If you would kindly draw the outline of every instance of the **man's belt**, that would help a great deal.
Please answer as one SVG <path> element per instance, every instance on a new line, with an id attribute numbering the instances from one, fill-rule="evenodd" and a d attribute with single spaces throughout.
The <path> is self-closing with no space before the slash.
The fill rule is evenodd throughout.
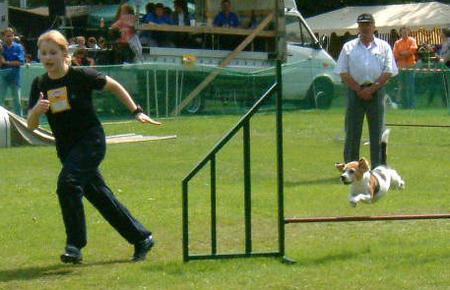
<path id="1" fill-rule="evenodd" d="M 361 83 L 360 87 L 363 88 L 369 87 L 373 85 L 375 83 L 370 82 L 366 82 L 362 84 Z"/>

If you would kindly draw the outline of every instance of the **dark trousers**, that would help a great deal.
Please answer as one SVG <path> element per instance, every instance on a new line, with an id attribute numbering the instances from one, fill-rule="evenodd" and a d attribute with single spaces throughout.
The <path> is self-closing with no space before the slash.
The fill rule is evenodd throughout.
<path id="1" fill-rule="evenodd" d="M 129 243 L 134 244 L 144 239 L 151 234 L 142 224 L 133 217 L 126 207 L 119 202 L 106 184 L 98 168 L 99 164 L 104 158 L 106 149 L 105 138 L 102 128 L 95 127 L 90 129 L 86 135 L 66 152 L 59 152 L 63 166 L 58 178 L 57 191 L 67 236 L 67 244 L 75 246 L 81 249 L 87 244 L 85 215 L 82 200 L 84 196 L 116 230 L 120 235 L 126 239 Z"/>
<path id="2" fill-rule="evenodd" d="M 370 148 L 370 155 L 372 168 L 382 164 L 381 136 L 384 129 L 384 119 L 385 93 L 383 88 L 374 93 L 372 101 L 365 101 L 359 98 L 355 92 L 349 89 L 347 99 L 347 103 L 345 121 L 345 132 L 346 134 L 344 152 L 344 160 L 346 163 L 361 159 L 359 154 L 364 116 L 367 116 L 369 132 Z"/>

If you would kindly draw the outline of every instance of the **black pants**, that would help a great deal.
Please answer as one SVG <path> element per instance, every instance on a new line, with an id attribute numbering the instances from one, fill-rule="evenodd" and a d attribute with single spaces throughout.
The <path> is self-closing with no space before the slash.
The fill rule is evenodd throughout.
<path id="1" fill-rule="evenodd" d="M 372 168 L 382 164 L 382 158 L 381 137 L 385 126 L 384 120 L 385 93 L 384 88 L 382 88 L 373 94 L 373 100 L 367 101 L 360 99 L 354 91 L 350 89 L 348 91 L 346 112 L 345 121 L 345 130 L 346 134 L 344 150 L 344 160 L 346 163 L 360 159 L 360 145 L 364 119 L 365 115 L 367 117 L 369 133 L 371 164 Z"/>
<path id="2" fill-rule="evenodd" d="M 106 149 L 105 138 L 102 128 L 96 127 L 89 130 L 86 135 L 66 152 L 59 152 L 63 166 L 58 179 L 57 192 L 67 235 L 67 244 L 73 245 L 81 249 L 87 244 L 85 215 L 82 200 L 85 196 L 101 214 L 129 243 L 134 244 L 144 239 L 151 234 L 142 224 L 133 217 L 126 207 L 121 204 L 115 197 L 112 192 L 106 184 L 98 168 L 99 164 L 104 158 Z"/>

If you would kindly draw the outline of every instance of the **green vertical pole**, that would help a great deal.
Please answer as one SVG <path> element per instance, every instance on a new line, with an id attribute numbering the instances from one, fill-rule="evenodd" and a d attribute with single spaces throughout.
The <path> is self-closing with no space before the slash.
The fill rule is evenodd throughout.
<path id="1" fill-rule="evenodd" d="M 210 160 L 210 170 L 211 192 L 211 198 L 210 196 L 211 202 L 211 254 L 213 255 L 217 254 L 217 223 L 216 214 L 217 216 L 216 209 L 216 160 L 215 155 L 213 155 Z"/>
<path id="2" fill-rule="evenodd" d="M 188 183 L 185 179 L 182 185 L 182 220 L 183 242 L 183 259 L 186 263 L 189 259 L 189 242 L 188 221 Z"/>
<path id="3" fill-rule="evenodd" d="M 252 233 L 251 210 L 251 179 L 250 156 L 250 121 L 248 120 L 244 123 L 243 130 L 243 149 L 244 171 L 244 199 L 245 221 L 245 250 L 246 254 L 250 254 L 252 251 Z"/>
<path id="4" fill-rule="evenodd" d="M 277 60 L 276 71 L 277 84 L 276 105 L 276 121 L 277 155 L 277 182 L 278 204 L 278 216 L 279 252 L 281 256 L 285 256 L 285 234 L 284 211 L 284 180 L 283 157 L 283 135 L 282 112 L 282 64 L 281 60 Z"/>

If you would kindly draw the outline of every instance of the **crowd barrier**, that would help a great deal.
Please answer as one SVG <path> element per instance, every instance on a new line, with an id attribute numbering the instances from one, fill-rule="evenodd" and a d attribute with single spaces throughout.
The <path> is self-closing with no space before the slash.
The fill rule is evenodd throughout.
<path id="1" fill-rule="evenodd" d="M 214 66 L 204 65 L 190 65 L 147 63 L 149 64 L 133 64 L 101 66 L 94 67 L 98 70 L 105 73 L 119 81 L 141 105 L 147 113 L 159 118 L 172 116 L 185 97 L 213 71 L 218 69 Z M 275 77 L 275 68 L 249 68 L 220 69 L 219 75 L 183 110 L 182 114 L 206 113 L 210 114 L 233 113 L 243 113 L 256 101 L 257 97 L 264 93 L 271 85 Z M 419 63 L 414 68 L 401 70 L 398 76 L 391 79 L 386 88 L 388 105 L 401 109 L 416 109 L 439 108 L 446 109 L 448 106 L 450 70 L 444 65 L 440 63 Z M 129 112 L 116 98 L 109 93 L 104 91 L 94 92 L 94 103 L 99 115 L 105 119 L 129 118 Z M 294 82 L 298 82 L 298 87 L 312 87 L 312 82 L 304 77 L 314 74 L 315 67 L 301 66 L 294 64 L 284 64 L 283 69 L 284 90 L 295 90 L 295 86 L 288 86 Z M 21 73 L 21 95 L 23 107 L 27 107 L 31 84 L 35 77 L 44 73 L 44 68 L 39 64 L 22 66 Z M 340 84 L 335 84 L 333 100 L 330 107 L 342 107 L 345 103 L 346 89 Z M 5 107 L 12 108 L 12 99 L 10 91 L 6 89 L 4 76 L 9 70 L 0 70 L 0 95 L 6 99 Z M 299 95 L 297 99 L 283 99 L 284 108 L 304 108 L 311 109 L 311 106 L 305 106 L 304 97 Z M 265 105 L 268 109 L 274 109 L 275 104 L 272 98 Z"/>

